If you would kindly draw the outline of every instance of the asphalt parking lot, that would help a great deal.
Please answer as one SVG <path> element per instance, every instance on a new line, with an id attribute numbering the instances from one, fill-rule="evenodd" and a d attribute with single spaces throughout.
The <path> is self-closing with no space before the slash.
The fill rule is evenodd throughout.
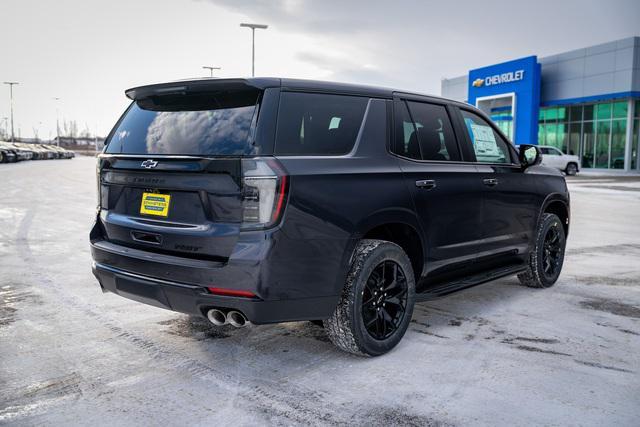
<path id="1" fill-rule="evenodd" d="M 555 287 L 544 291 L 519 287 L 516 277 L 502 279 L 435 302 L 417 304 L 410 330 L 397 348 L 383 357 L 366 359 L 341 353 L 329 343 L 322 329 L 307 322 L 236 329 L 218 329 L 183 315 L 139 304 L 108 293 L 103 295 L 91 273 L 88 236 L 95 205 L 95 159 L 81 157 L 68 161 L 19 163 L 0 166 L 0 425 L 209 425 L 227 422 L 236 425 L 327 425 L 350 424 L 391 425 L 637 425 L 640 414 L 640 178 L 584 177 L 570 180 L 573 221 L 563 275 Z"/>

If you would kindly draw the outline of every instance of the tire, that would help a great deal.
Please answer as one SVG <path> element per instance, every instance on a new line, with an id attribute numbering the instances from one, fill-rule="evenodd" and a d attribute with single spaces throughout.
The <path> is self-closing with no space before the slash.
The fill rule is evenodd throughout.
<path id="1" fill-rule="evenodd" d="M 518 274 L 518 278 L 523 285 L 535 288 L 549 288 L 555 284 L 561 272 L 563 264 L 565 251 L 566 241 L 565 233 L 561 220 L 554 214 L 544 213 L 541 218 L 537 228 L 535 239 L 535 247 L 531 253 L 526 271 L 522 273 Z"/>
<path id="2" fill-rule="evenodd" d="M 0 163 L 3 163 L 8 160 L 5 159 L 5 156 L 3 152 L 0 152 Z"/>
<path id="3" fill-rule="evenodd" d="M 566 175 L 570 176 L 574 176 L 576 175 L 578 171 L 578 167 L 577 164 L 572 162 L 572 163 L 567 164 L 565 171 Z"/>
<path id="4" fill-rule="evenodd" d="M 326 333 L 332 342 L 341 350 L 363 356 L 376 356 L 384 354 L 394 348 L 404 336 L 412 316 L 415 299 L 415 282 L 410 260 L 402 248 L 393 243 L 381 240 L 365 240 L 360 241 L 355 250 L 351 265 L 340 300 L 333 314 L 323 322 Z"/>

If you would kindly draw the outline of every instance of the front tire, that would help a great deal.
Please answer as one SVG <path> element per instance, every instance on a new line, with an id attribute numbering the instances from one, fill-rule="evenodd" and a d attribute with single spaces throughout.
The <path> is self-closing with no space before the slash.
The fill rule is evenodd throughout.
<path id="1" fill-rule="evenodd" d="M 574 176 L 576 175 L 578 171 L 578 167 L 576 163 L 570 163 L 566 166 L 565 171 L 566 175 L 570 176 Z"/>
<path id="2" fill-rule="evenodd" d="M 517 275 L 523 285 L 535 288 L 547 288 L 553 286 L 556 282 L 561 272 L 564 259 L 566 240 L 564 228 L 558 216 L 554 214 L 544 213 L 541 218 L 537 230 L 535 240 L 535 246 L 530 255 L 529 262 L 526 271 Z"/>
<path id="3" fill-rule="evenodd" d="M 327 319 L 323 321 L 326 332 L 332 342 L 341 350 L 363 356 L 376 356 L 384 354 L 394 348 L 403 337 L 411 320 L 415 298 L 415 282 L 410 260 L 402 248 L 392 242 L 365 239 L 359 242 L 355 250 L 350 270 L 339 302 L 333 314 Z"/>

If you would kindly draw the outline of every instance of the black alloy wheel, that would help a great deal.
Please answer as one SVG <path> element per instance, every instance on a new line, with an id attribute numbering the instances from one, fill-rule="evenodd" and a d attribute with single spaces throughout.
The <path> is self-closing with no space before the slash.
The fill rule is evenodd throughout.
<path id="1" fill-rule="evenodd" d="M 518 274 L 519 281 L 524 285 L 535 288 L 547 288 L 553 286 L 560 276 L 564 261 L 564 255 L 566 243 L 566 235 L 563 223 L 557 215 L 550 213 L 544 213 L 541 217 L 537 229 L 535 239 L 535 245 L 530 254 L 525 270 Z"/>
<path id="2" fill-rule="evenodd" d="M 387 353 L 399 343 L 406 332 L 412 317 L 415 300 L 415 282 L 412 264 L 408 256 L 400 246 L 388 241 L 373 239 L 362 239 L 357 243 L 352 256 L 350 269 L 339 301 L 332 315 L 322 323 L 329 338 L 339 349 L 362 356 L 377 356 Z"/>
<path id="3" fill-rule="evenodd" d="M 364 287 L 362 301 L 362 315 L 364 324 L 367 331 L 374 339 L 383 340 L 392 335 L 398 328 L 402 322 L 406 311 L 408 286 L 406 277 L 402 269 L 395 261 L 385 260 L 373 270 Z"/>
<path id="4" fill-rule="evenodd" d="M 558 224 L 555 224 L 548 229 L 544 239 L 543 250 L 543 272 L 547 278 L 552 278 L 556 276 L 561 265 L 561 259 L 563 247 L 560 236 L 560 233 L 558 229 Z"/>

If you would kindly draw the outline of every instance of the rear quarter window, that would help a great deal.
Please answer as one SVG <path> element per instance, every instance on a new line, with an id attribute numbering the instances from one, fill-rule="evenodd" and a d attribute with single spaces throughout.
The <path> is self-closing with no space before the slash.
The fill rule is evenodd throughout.
<path id="1" fill-rule="evenodd" d="M 368 101 L 366 97 L 326 94 L 318 94 L 291 92 L 283 92 L 281 96 L 277 122 L 275 153 L 279 155 L 339 155 L 349 153 L 353 147 L 362 123 Z"/>

